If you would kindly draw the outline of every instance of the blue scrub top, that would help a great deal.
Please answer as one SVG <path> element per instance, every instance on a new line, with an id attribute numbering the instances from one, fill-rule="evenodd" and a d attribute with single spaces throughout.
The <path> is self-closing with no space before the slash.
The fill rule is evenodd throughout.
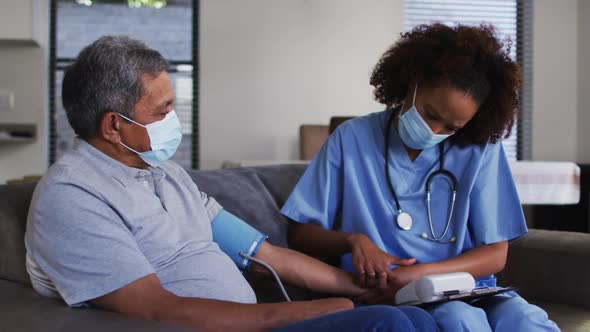
<path id="1" fill-rule="evenodd" d="M 428 221 L 425 184 L 428 176 L 439 168 L 439 146 L 424 149 L 412 163 L 395 128 L 390 129 L 390 149 L 388 154 L 391 180 L 399 199 L 402 210 L 411 214 L 414 222 L 410 231 L 401 230 L 396 223 L 397 209 L 386 180 L 384 155 L 385 143 L 385 130 L 391 111 L 383 111 L 347 121 L 338 127 L 324 144 L 294 189 L 280 213 L 296 222 L 317 224 L 327 229 L 366 234 L 379 248 L 397 257 L 404 258 L 416 257 L 418 263 L 436 262 L 452 258 L 478 246 L 519 238 L 527 232 L 525 220 L 507 159 L 501 143 L 463 146 L 444 142 L 445 168 L 455 175 L 459 185 L 452 219 L 446 239 L 456 236 L 456 243 L 443 244 L 420 238 L 423 232 L 431 236 Z M 436 237 L 440 236 L 445 228 L 451 203 L 452 190 L 450 180 L 443 176 L 437 176 L 431 186 L 432 221 Z M 494 275 L 478 278 L 478 286 L 496 286 Z M 342 255 L 342 269 L 353 272 L 351 254 Z"/>

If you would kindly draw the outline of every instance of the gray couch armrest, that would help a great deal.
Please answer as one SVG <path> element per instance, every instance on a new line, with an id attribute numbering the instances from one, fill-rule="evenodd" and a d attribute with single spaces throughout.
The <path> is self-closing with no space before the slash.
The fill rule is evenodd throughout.
<path id="1" fill-rule="evenodd" d="M 506 268 L 498 276 L 500 286 L 518 286 L 518 291 L 525 299 L 535 302 L 547 302 L 572 305 L 590 309 L 590 234 L 580 233 L 531 229 L 525 237 L 511 243 Z"/>

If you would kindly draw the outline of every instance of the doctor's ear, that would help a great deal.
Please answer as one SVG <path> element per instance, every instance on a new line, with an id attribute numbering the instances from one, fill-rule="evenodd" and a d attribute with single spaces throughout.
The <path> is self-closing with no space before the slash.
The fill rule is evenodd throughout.
<path id="1" fill-rule="evenodd" d="M 114 112 L 105 112 L 102 117 L 99 125 L 97 134 L 101 137 L 110 142 L 114 144 L 119 144 L 121 140 L 120 132 L 122 123 L 120 117 Z"/>

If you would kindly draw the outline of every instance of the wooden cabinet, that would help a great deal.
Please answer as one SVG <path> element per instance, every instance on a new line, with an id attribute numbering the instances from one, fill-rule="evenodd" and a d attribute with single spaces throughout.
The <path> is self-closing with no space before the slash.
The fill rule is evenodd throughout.
<path id="1" fill-rule="evenodd" d="M 0 42 L 18 42 L 40 44 L 41 33 L 42 29 L 49 27 L 42 26 L 43 23 L 41 10 L 41 0 L 0 0 Z"/>

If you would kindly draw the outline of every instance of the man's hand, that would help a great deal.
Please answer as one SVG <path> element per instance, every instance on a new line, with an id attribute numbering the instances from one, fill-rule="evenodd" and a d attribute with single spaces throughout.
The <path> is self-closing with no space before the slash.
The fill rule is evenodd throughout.
<path id="1" fill-rule="evenodd" d="M 416 260 L 414 258 L 406 259 L 401 259 L 385 252 L 378 247 L 364 234 L 350 234 L 348 238 L 351 247 L 353 268 L 358 272 L 360 285 L 367 287 L 374 287 L 378 286 L 381 288 L 385 287 L 393 278 L 387 276 L 391 272 L 390 265 L 409 266 L 414 264 Z"/>

